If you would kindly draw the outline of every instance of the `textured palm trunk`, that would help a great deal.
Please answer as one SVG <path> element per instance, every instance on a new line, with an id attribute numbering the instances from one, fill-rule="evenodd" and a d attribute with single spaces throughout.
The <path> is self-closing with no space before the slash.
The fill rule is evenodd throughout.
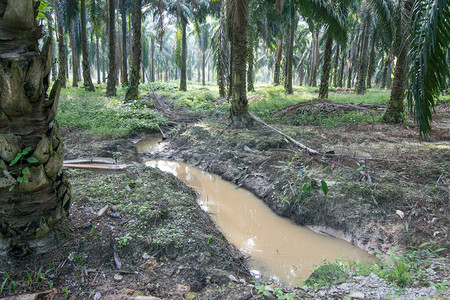
<path id="1" fill-rule="evenodd" d="M 274 71 L 274 75 L 273 84 L 275 85 L 279 85 L 280 83 L 280 73 L 281 65 L 283 42 L 282 37 L 280 37 L 277 43 L 277 48 L 275 58 Z"/>
<path id="2" fill-rule="evenodd" d="M 81 35 L 82 57 L 82 61 L 83 77 L 84 83 L 83 83 L 85 91 L 95 91 L 90 72 L 90 66 L 88 52 L 87 36 L 86 29 L 86 13 L 85 0 L 81 0 Z"/>
<path id="3" fill-rule="evenodd" d="M 226 58 L 229 57 L 228 40 L 228 28 L 226 20 L 227 20 L 227 1 L 224 1 L 221 7 L 220 12 L 220 18 L 219 23 L 220 21 L 219 34 L 219 45 L 218 66 L 218 77 L 219 93 L 220 97 L 226 97 L 226 92 L 227 70 L 229 70 L 229 66 Z"/>
<path id="4" fill-rule="evenodd" d="M 383 89 L 387 87 L 387 79 L 388 73 L 387 75 L 388 70 L 390 67 L 392 60 L 390 54 L 388 54 L 385 61 L 384 65 L 383 70 L 381 81 L 381 88 L 383 88 Z"/>
<path id="5" fill-rule="evenodd" d="M 354 40 L 352 40 L 351 45 L 349 52 L 348 73 L 347 71 L 348 78 L 347 76 L 347 87 L 349 90 L 352 86 L 352 76 L 354 63 L 355 57 L 355 45 Z"/>
<path id="6" fill-rule="evenodd" d="M 150 56 L 151 54 L 150 63 L 151 68 L 150 73 L 150 82 L 155 82 L 155 61 L 154 57 L 155 47 L 155 43 L 154 38 L 151 38 L 151 43 Z"/>
<path id="7" fill-rule="evenodd" d="M 78 81 L 79 81 L 78 77 L 79 69 L 78 71 L 79 66 L 78 55 L 74 37 L 74 33 L 76 32 L 74 28 L 74 22 L 72 21 L 71 23 L 72 33 L 69 33 L 69 38 L 72 54 L 72 87 L 78 87 Z"/>
<path id="8" fill-rule="evenodd" d="M 364 94 L 366 90 L 366 86 L 367 64 L 367 53 L 369 38 L 370 20 L 368 17 L 365 22 L 364 29 L 364 31 L 362 39 L 358 64 L 358 69 L 356 87 L 356 93 L 359 94 Z"/>
<path id="9" fill-rule="evenodd" d="M 121 82 L 127 84 L 128 82 L 128 75 L 127 54 L 127 24 L 126 15 L 125 0 L 121 0 L 120 6 L 120 10 L 122 22 L 122 70 L 121 74 L 122 74 Z"/>
<path id="10" fill-rule="evenodd" d="M 372 78 L 375 71 L 375 44 L 377 35 L 377 31 L 375 28 L 374 30 L 371 41 L 371 49 L 369 59 L 368 71 L 367 76 L 367 85 L 366 83 L 367 88 L 371 88 L 372 86 Z"/>
<path id="11" fill-rule="evenodd" d="M 205 78 L 206 61 L 206 56 L 204 51 L 200 51 L 201 53 L 201 59 L 202 75 L 202 85 L 204 86 L 206 85 Z"/>
<path id="12" fill-rule="evenodd" d="M 319 28 L 316 28 L 313 33 L 313 38 L 311 42 L 311 55 L 312 53 L 310 71 L 309 85 L 313 87 L 317 85 L 317 72 L 319 61 L 319 55 L 318 50 L 319 52 Z"/>
<path id="13" fill-rule="evenodd" d="M 285 82 L 286 90 L 288 94 L 293 94 L 293 56 L 294 40 L 294 36 L 296 24 L 297 23 L 294 12 L 295 13 L 293 5 L 293 3 L 291 0 L 291 13 L 291 24 L 289 33 L 289 37 L 288 52 L 286 62 L 286 77 Z"/>
<path id="14" fill-rule="evenodd" d="M 337 84 L 338 87 L 343 87 L 344 70 L 345 64 L 345 52 L 344 48 L 342 52 L 341 50 L 341 59 L 340 63 L 338 79 Z"/>
<path id="15" fill-rule="evenodd" d="M 109 65 L 108 76 L 107 81 L 106 96 L 111 97 L 116 95 L 117 76 L 116 67 L 116 46 L 115 35 L 116 37 L 115 30 L 115 0 L 109 0 L 109 55 L 108 53 Z"/>
<path id="16" fill-rule="evenodd" d="M 186 76 L 186 66 L 187 54 L 186 35 L 187 19 L 186 21 L 184 17 L 181 17 L 182 37 L 182 47 L 181 68 L 180 73 L 181 71 L 180 78 L 180 86 L 179 90 L 182 91 L 186 91 L 187 89 Z"/>
<path id="17" fill-rule="evenodd" d="M 230 114 L 231 121 L 234 127 L 239 128 L 244 128 L 250 126 L 252 122 L 248 110 L 248 102 L 246 94 L 246 57 L 247 49 L 246 40 L 247 36 L 246 32 L 247 28 L 248 10 L 248 0 L 241 0 L 234 3 L 235 7 L 232 18 L 233 22 L 232 43 L 232 92 Z"/>
<path id="18" fill-rule="evenodd" d="M 406 17 L 402 14 L 398 14 L 394 20 L 396 26 L 396 30 L 393 45 L 396 53 L 397 59 L 395 67 L 390 100 L 389 100 L 387 109 L 383 117 L 384 122 L 388 122 L 399 123 L 403 121 L 404 105 L 403 103 L 405 95 L 406 77 L 406 70 L 407 56 L 409 51 L 410 41 L 408 37 L 408 32 L 405 32 L 409 26 L 408 23 L 408 17 Z M 398 7 L 402 7 L 400 11 L 411 11 L 413 4 L 412 0 L 400 0 L 398 6 Z"/>
<path id="19" fill-rule="evenodd" d="M 67 217 L 71 202 L 70 187 L 64 174 L 60 172 L 63 159 L 63 146 L 60 138 L 58 124 L 54 119 L 56 115 L 61 85 L 59 81 L 55 81 L 49 96 L 46 92 L 49 86 L 49 76 L 51 69 L 52 46 L 49 37 L 44 41 L 42 51 L 39 50 L 38 41 L 41 37 L 41 28 L 36 25 L 37 5 L 33 0 L 9 1 L 0 8 L 0 34 L 1 38 L 0 47 L 0 255 L 22 256 L 32 252 L 37 253 L 45 252 L 60 245 L 68 234 Z M 15 160 L 23 150 L 29 148 L 29 153 L 14 163 Z"/>
<path id="20" fill-rule="evenodd" d="M 251 46 L 249 47 L 248 48 L 248 52 L 247 59 L 248 63 L 247 78 L 248 83 L 247 84 L 247 89 L 249 92 L 253 92 L 255 91 L 254 86 L 254 55 L 253 44 L 254 43 L 250 42 Z"/>
<path id="21" fill-rule="evenodd" d="M 340 49 L 339 44 L 336 44 L 336 49 L 334 58 L 333 75 L 333 81 L 334 87 L 337 87 L 338 85 L 338 73 L 339 59 Z"/>
<path id="22" fill-rule="evenodd" d="M 97 69 L 97 84 L 101 84 L 101 67 L 99 45 L 99 38 L 97 34 L 96 37 L 96 45 Z"/>
<path id="23" fill-rule="evenodd" d="M 303 82 L 305 74 L 303 65 L 302 64 L 299 68 L 298 76 L 299 78 L 299 86 L 303 86 Z"/>
<path id="24" fill-rule="evenodd" d="M 319 92 L 319 98 L 323 99 L 327 99 L 328 97 L 328 89 L 330 74 L 331 67 L 332 51 L 333 40 L 330 34 L 327 35 L 325 50 L 324 51 L 324 61 L 322 71 L 321 82 Z"/>
<path id="25" fill-rule="evenodd" d="M 132 49 L 132 55 L 131 78 L 130 85 L 125 97 L 125 101 L 135 100 L 139 98 L 139 88 L 140 74 L 141 52 L 141 22 L 142 14 L 141 10 L 142 6 L 142 0 L 134 0 L 133 14 L 132 25 L 133 34 Z"/>
<path id="26" fill-rule="evenodd" d="M 405 97 L 406 75 L 406 66 L 407 54 L 409 50 L 409 45 L 405 42 L 402 47 L 398 56 L 397 57 L 397 61 L 395 66 L 394 75 L 392 86 L 391 94 L 387 109 L 382 119 L 386 122 L 400 123 L 403 119 L 404 106 L 403 102 Z"/>
<path id="27" fill-rule="evenodd" d="M 57 34 L 58 46 L 58 60 L 59 64 L 58 69 L 59 69 L 58 78 L 60 82 L 62 88 L 66 88 L 66 57 L 65 52 L 64 35 L 62 23 L 62 13 L 58 5 L 56 5 L 57 28 L 58 30 Z"/>

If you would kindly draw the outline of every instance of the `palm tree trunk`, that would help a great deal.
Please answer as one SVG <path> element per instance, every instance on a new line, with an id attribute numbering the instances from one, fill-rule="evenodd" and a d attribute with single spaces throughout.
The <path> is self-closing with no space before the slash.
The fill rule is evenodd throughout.
<path id="1" fill-rule="evenodd" d="M 347 87 L 349 90 L 352 86 L 352 76 L 354 63 L 355 57 L 355 45 L 354 40 L 352 40 L 350 49 L 349 50 L 349 55 L 348 70 L 347 75 L 348 73 L 347 82 Z"/>
<path id="2" fill-rule="evenodd" d="M 65 175 L 60 172 L 63 160 L 63 145 L 60 137 L 58 124 L 55 120 L 61 83 L 57 80 L 54 84 L 51 91 L 47 96 L 51 66 L 52 48 L 51 39 L 46 38 L 40 51 L 38 43 L 43 30 L 36 24 L 37 8 L 33 0 L 9 1 L 2 7 L 3 13 L 0 17 L 1 28 L 0 33 L 2 37 L 11 32 L 17 33 L 7 40 L 0 43 L 0 181 L 0 256 L 8 255 L 17 257 L 32 253 L 42 253 L 61 245 L 69 232 L 67 215 L 71 204 L 70 186 Z M 20 158 L 19 153 L 27 153 Z"/>
<path id="3" fill-rule="evenodd" d="M 125 0 L 121 0 L 120 6 L 120 10 L 122 22 L 122 74 L 122 83 L 128 84 L 128 75 L 127 71 L 128 67 L 127 62 L 127 24 L 126 15 Z"/>
<path id="4" fill-rule="evenodd" d="M 329 33 L 327 36 L 325 49 L 324 54 L 324 60 L 322 72 L 321 81 L 319 92 L 319 98 L 323 99 L 327 99 L 328 97 L 328 89 L 330 73 L 331 66 L 332 50 L 333 41 L 332 37 Z"/>
<path id="5" fill-rule="evenodd" d="M 364 94 L 366 90 L 366 86 L 367 64 L 367 51 L 369 38 L 370 20 L 368 16 L 367 18 L 364 25 L 364 31 L 361 44 L 360 55 L 358 64 L 358 68 L 356 88 L 356 93 L 359 94 Z"/>
<path id="6" fill-rule="evenodd" d="M 66 57 L 65 52 L 64 35 L 62 23 L 62 14 L 61 10 L 57 4 L 56 6 L 56 10 L 57 26 L 58 30 L 57 34 L 58 46 L 58 59 L 59 63 L 58 70 L 59 68 L 58 78 L 62 88 L 66 88 Z"/>
<path id="7" fill-rule="evenodd" d="M 340 64 L 339 73 L 338 77 L 337 86 L 342 88 L 343 86 L 344 71 L 345 63 L 345 49 L 343 49 L 341 55 L 341 60 Z"/>
<path id="8" fill-rule="evenodd" d="M 303 86 L 303 82 L 305 74 L 304 75 L 304 70 L 303 63 L 299 68 L 299 75 L 298 73 L 299 81 L 299 86 Z"/>
<path id="9" fill-rule="evenodd" d="M 184 16 L 181 16 L 182 37 L 182 53 L 181 62 L 180 87 L 180 91 L 186 91 L 187 89 L 186 76 L 186 64 L 187 56 L 186 33 L 187 21 Z"/>
<path id="10" fill-rule="evenodd" d="M 339 58 L 340 48 L 339 44 L 336 44 L 336 48 L 334 60 L 333 73 L 333 81 L 334 87 L 337 87 L 338 85 L 338 74 Z"/>
<path id="11" fill-rule="evenodd" d="M 96 36 L 96 48 L 97 66 L 97 83 L 100 84 L 101 84 L 101 67 L 99 45 L 99 38 L 97 34 Z"/>
<path id="12" fill-rule="evenodd" d="M 117 75 L 116 68 L 116 53 L 115 49 L 116 45 L 115 36 L 115 0 L 109 0 L 109 52 L 108 56 L 109 62 L 109 66 L 107 82 L 106 95 L 109 97 L 116 96 Z"/>
<path id="13" fill-rule="evenodd" d="M 383 89 L 387 87 L 387 79 L 388 73 L 387 75 L 388 70 L 390 67 L 392 60 L 391 55 L 389 54 L 387 54 L 384 65 L 383 70 L 381 81 L 381 88 L 383 88 Z"/>
<path id="14" fill-rule="evenodd" d="M 368 71 L 367 76 L 367 88 L 371 88 L 372 86 L 372 77 L 375 71 L 375 45 L 377 33 L 377 31 L 375 27 L 372 37 L 371 44 L 371 49 L 369 59 Z"/>
<path id="15" fill-rule="evenodd" d="M 248 48 L 248 53 L 247 57 L 248 65 L 247 76 L 247 80 L 248 84 L 247 85 L 247 89 L 249 92 L 253 92 L 255 91 L 254 86 L 254 56 L 253 41 L 249 41 L 250 46 Z"/>
<path id="16" fill-rule="evenodd" d="M 233 83 L 232 92 L 230 114 L 231 121 L 234 127 L 239 128 L 244 128 L 250 126 L 252 120 L 249 115 L 248 108 L 248 102 L 246 94 L 246 57 L 247 48 L 246 43 L 247 33 L 246 35 L 248 16 L 248 0 L 243 0 L 239 1 L 235 1 L 232 20 L 233 20 L 232 45 L 232 85 Z"/>
<path id="17" fill-rule="evenodd" d="M 205 56 L 206 56 L 204 51 L 200 51 L 201 53 L 201 58 L 202 74 L 202 85 L 204 86 L 206 85 L 205 80 L 205 76 L 206 60 Z"/>
<path id="18" fill-rule="evenodd" d="M 87 36 L 86 29 L 86 11 L 85 0 L 81 0 L 81 33 L 82 55 L 82 63 L 83 71 L 84 87 L 86 91 L 95 91 L 94 85 L 93 85 L 90 72 L 90 66 L 88 54 Z"/>
<path id="19" fill-rule="evenodd" d="M 279 85 L 280 83 L 280 76 L 281 62 L 282 56 L 283 40 L 281 36 L 278 40 L 277 44 L 277 48 L 275 57 L 274 74 L 273 84 L 275 85 Z"/>
<path id="20" fill-rule="evenodd" d="M 71 46 L 72 56 L 72 87 L 78 87 L 78 80 L 79 82 L 78 75 L 79 71 L 78 70 L 79 66 L 78 55 L 74 37 L 75 32 L 74 25 L 75 27 L 73 20 L 71 23 L 72 32 L 70 33 L 69 34 L 69 38 Z"/>
<path id="21" fill-rule="evenodd" d="M 150 82 L 155 82 L 155 58 L 154 60 L 155 42 L 153 36 L 151 39 L 151 57 L 150 61 L 151 65 L 150 76 Z"/>
<path id="22" fill-rule="evenodd" d="M 286 90 L 288 94 L 293 94 L 293 57 L 294 39 L 294 35 L 297 21 L 295 17 L 295 13 L 293 1 L 291 1 L 291 24 L 289 33 L 289 37 L 288 52 L 286 62 L 286 76 L 285 80 Z"/>
<path id="23" fill-rule="evenodd" d="M 309 85 L 312 86 L 316 86 L 317 84 L 316 80 L 317 74 L 317 68 L 319 59 L 318 55 L 319 41 L 319 28 L 315 28 L 313 34 L 313 38 L 311 42 L 311 63 L 310 72 Z"/>
<path id="24" fill-rule="evenodd" d="M 132 27 L 133 32 L 132 53 L 131 79 L 130 85 L 125 97 L 125 101 L 136 100 L 139 98 L 139 87 L 140 75 L 141 53 L 141 28 L 142 10 L 142 0 L 134 0 L 133 14 Z"/>
<path id="25" fill-rule="evenodd" d="M 404 106 L 403 101 L 405 96 L 406 76 L 406 66 L 407 54 L 409 50 L 409 44 L 407 42 L 403 43 L 403 44 L 399 54 L 397 57 L 397 61 L 395 66 L 394 75 L 392 86 L 391 94 L 387 109 L 382 119 L 386 122 L 400 123 L 403 119 Z"/>

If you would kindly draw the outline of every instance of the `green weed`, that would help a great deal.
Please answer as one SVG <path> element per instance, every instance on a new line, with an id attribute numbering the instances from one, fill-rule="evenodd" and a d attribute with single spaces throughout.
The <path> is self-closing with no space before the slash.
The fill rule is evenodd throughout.
<path id="1" fill-rule="evenodd" d="M 143 99 L 128 103 L 124 103 L 120 97 L 116 97 L 108 98 L 104 96 L 104 92 L 100 90 L 93 92 L 87 92 L 82 89 L 64 89 L 61 94 L 58 114 L 57 119 L 62 128 L 76 128 L 84 130 L 88 133 L 98 135 L 126 136 L 136 131 L 157 130 L 159 125 L 164 125 L 166 121 L 163 117 L 153 110 L 146 108 L 152 105 Z"/>

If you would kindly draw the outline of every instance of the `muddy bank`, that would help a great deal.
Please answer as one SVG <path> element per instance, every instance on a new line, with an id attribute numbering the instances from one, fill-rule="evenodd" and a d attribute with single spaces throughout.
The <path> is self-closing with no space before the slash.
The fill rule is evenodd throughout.
<path id="1" fill-rule="evenodd" d="M 265 127 L 257 125 L 248 130 L 237 130 L 229 128 L 225 122 L 214 123 L 206 121 L 183 128 L 175 135 L 159 144 L 148 158 L 160 158 L 183 161 L 220 176 L 247 189 L 260 198 L 278 214 L 292 219 L 300 225 L 306 225 L 320 232 L 344 239 L 373 254 L 377 249 L 385 253 L 395 245 L 416 245 L 428 241 L 439 241 L 444 244 L 448 237 L 448 190 L 445 183 L 448 178 L 448 166 L 446 162 L 450 160 L 448 149 L 434 148 L 432 143 L 419 143 L 408 128 L 390 128 L 383 125 L 340 128 L 303 127 L 299 128 L 284 126 L 284 130 L 299 140 L 324 152 L 334 150 L 337 155 L 330 157 L 312 157 L 303 153 L 288 141 Z M 321 180 L 327 181 L 330 192 L 326 197 L 321 190 Z M 311 184 L 311 188 L 302 194 L 303 183 Z M 368 130 L 373 131 L 368 138 Z"/>
<path id="2" fill-rule="evenodd" d="M 0 284 L 7 280 L 0 296 L 29 293 L 51 289 L 46 299 L 66 299 L 74 299 L 103 298 L 108 295 L 152 296 L 164 299 L 183 299 L 190 294 L 194 298 L 199 293 L 205 293 L 223 284 L 230 284 L 222 294 L 234 298 L 252 289 L 243 284 L 251 279 L 246 264 L 246 259 L 234 246 L 230 245 L 207 214 L 200 209 L 196 202 L 196 193 L 175 177 L 156 169 L 144 167 L 136 161 L 136 150 L 131 142 L 124 139 L 106 139 L 96 140 L 91 136 L 70 132 L 64 132 L 66 159 L 91 156 L 110 157 L 127 164 L 127 169 L 120 171 L 65 169 L 72 187 L 73 203 L 70 213 L 71 229 L 72 233 L 66 243 L 58 249 L 44 255 L 0 262 Z M 32 281 L 27 281 L 30 274 Z"/>

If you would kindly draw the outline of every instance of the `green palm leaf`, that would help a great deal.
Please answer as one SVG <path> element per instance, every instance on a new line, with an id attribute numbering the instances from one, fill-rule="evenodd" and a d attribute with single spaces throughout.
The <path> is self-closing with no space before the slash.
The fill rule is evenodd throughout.
<path id="1" fill-rule="evenodd" d="M 432 119 L 431 109 L 433 108 L 440 93 L 445 87 L 445 81 L 449 74 L 449 68 L 446 58 L 446 54 L 449 48 L 450 40 L 450 0 L 434 0 L 422 1 L 416 0 L 413 11 L 414 17 L 410 54 L 411 64 L 409 75 L 410 84 L 407 96 L 409 108 L 419 126 L 420 133 L 425 135 L 429 134 L 431 130 L 430 123 Z"/>

